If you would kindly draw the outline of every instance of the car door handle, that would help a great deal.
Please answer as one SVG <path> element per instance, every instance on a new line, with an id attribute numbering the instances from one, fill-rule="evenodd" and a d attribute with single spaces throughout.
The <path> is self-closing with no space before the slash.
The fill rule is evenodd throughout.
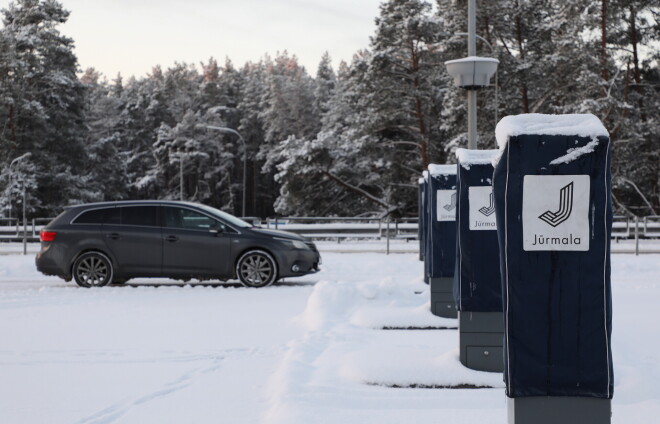
<path id="1" fill-rule="evenodd" d="M 117 240 L 121 238 L 120 234 L 116 233 L 110 233 L 106 235 L 106 237 L 113 240 Z"/>
<path id="2" fill-rule="evenodd" d="M 165 237 L 165 240 L 169 242 L 174 242 L 178 241 L 178 237 L 173 235 L 170 235 Z"/>

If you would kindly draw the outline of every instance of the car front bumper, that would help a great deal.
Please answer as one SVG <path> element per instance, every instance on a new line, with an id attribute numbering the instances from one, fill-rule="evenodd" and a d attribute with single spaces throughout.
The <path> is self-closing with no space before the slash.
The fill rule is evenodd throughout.
<path id="1" fill-rule="evenodd" d="M 299 250 L 298 249 L 285 251 L 278 255 L 279 273 L 279 277 L 285 277 L 302 276 L 320 271 L 321 259 L 319 252 L 315 250 Z"/>

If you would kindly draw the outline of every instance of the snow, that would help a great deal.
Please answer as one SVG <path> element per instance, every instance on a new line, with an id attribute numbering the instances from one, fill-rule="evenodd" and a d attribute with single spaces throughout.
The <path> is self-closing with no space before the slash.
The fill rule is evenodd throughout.
<path id="1" fill-rule="evenodd" d="M 499 154 L 499 150 L 495 149 L 491 150 L 477 150 L 460 148 L 456 150 L 456 156 L 460 165 L 464 168 L 469 170 L 472 165 L 480 165 L 491 164 L 494 158 Z"/>
<path id="2" fill-rule="evenodd" d="M 602 136 L 609 137 L 609 133 L 598 118 L 592 114 L 565 114 L 561 115 L 539 114 L 526 114 L 506 116 L 500 120 L 496 127 L 496 137 L 499 148 L 503 150 L 510 137 L 526 134 L 531 135 L 541 134 L 548 135 L 561 135 L 583 137 L 595 137 Z"/>
<path id="3" fill-rule="evenodd" d="M 429 173 L 433 176 L 450 175 L 456 175 L 457 171 L 457 167 L 456 164 L 442 164 L 444 165 L 436 164 L 429 164 L 428 169 Z"/>
<path id="4" fill-rule="evenodd" d="M 246 289 L 231 283 L 181 284 L 161 278 L 99 289 L 81 289 L 55 278 L 42 276 L 34 268 L 34 256 L 0 255 L 0 372 L 1 422 L 98 423 L 188 422 L 287 423 L 399 423 L 403 422 L 506 423 L 506 404 L 501 374 L 470 371 L 458 362 L 456 320 L 435 317 L 428 311 L 428 287 L 422 281 L 422 264 L 415 254 L 325 253 L 321 272 L 262 289 Z M 612 257 L 614 392 L 612 423 L 654 423 L 660 412 L 660 341 L 656 336 L 660 297 L 660 255 L 616 255 Z M 473 389 L 441 388 L 464 385 L 492 388 Z M 410 327 L 435 329 L 382 329 Z"/>
<path id="5" fill-rule="evenodd" d="M 462 58 L 448 61 L 445 62 L 445 65 L 450 64 L 458 63 L 479 62 L 488 62 L 499 63 L 499 60 L 494 58 L 488 57 L 470 56 Z"/>
<path id="6" fill-rule="evenodd" d="M 567 150 L 567 154 L 551 161 L 549 165 L 567 164 L 586 154 L 592 153 L 599 144 L 599 141 L 595 138 L 584 146 L 577 148 L 571 148 Z"/>

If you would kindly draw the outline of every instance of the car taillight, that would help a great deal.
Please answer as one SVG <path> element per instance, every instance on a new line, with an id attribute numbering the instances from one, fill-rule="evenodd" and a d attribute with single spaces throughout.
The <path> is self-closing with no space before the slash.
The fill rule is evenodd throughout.
<path id="1" fill-rule="evenodd" d="M 40 233 L 40 240 L 43 242 L 50 242 L 54 241 L 55 238 L 57 233 L 52 231 L 46 231 L 42 230 Z"/>

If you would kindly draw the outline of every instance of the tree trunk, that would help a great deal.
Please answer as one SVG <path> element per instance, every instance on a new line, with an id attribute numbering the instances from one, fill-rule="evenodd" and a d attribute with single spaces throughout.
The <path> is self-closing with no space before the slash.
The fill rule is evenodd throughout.
<path id="1" fill-rule="evenodd" d="M 420 155 L 421 159 L 422 169 L 426 169 L 428 167 L 429 161 L 428 157 L 427 134 L 422 107 L 422 102 L 417 94 L 415 97 L 415 112 L 418 124 L 418 128 L 420 133 L 421 139 L 419 142 Z M 415 48 L 411 43 L 410 47 L 411 57 L 411 70 L 414 75 L 413 82 L 415 93 L 417 93 L 419 89 L 419 60 Z"/>
<path id="2" fill-rule="evenodd" d="M 639 65 L 638 49 L 639 37 L 636 25 L 636 11 L 633 5 L 629 5 L 630 17 L 630 41 L 632 46 L 633 56 L 633 77 L 635 81 L 635 90 L 639 96 L 638 102 L 642 121 L 646 121 L 646 114 L 644 110 L 644 105 L 641 87 L 641 75 Z"/>
<path id="3" fill-rule="evenodd" d="M 364 197 L 377 204 L 383 207 L 386 211 L 391 212 L 391 207 L 384 201 L 372 195 L 366 191 L 345 181 L 339 177 L 328 171 L 323 171 L 323 174 L 327 176 L 332 180 L 341 186 L 359 195 Z"/>
<path id="4" fill-rule="evenodd" d="M 521 20 L 519 12 L 515 18 L 516 30 L 516 34 L 517 42 L 520 54 L 520 59 L 524 62 L 525 58 L 525 54 L 523 46 L 522 35 L 522 25 Z M 529 113 L 529 106 L 528 91 L 526 83 L 523 78 L 521 82 L 520 90 L 521 94 L 521 100 L 523 113 Z"/>
<path id="5" fill-rule="evenodd" d="M 601 68 L 601 75 L 604 81 L 609 81 L 609 73 L 607 65 L 607 4 L 607 0 L 602 0 L 601 3 Z"/>

